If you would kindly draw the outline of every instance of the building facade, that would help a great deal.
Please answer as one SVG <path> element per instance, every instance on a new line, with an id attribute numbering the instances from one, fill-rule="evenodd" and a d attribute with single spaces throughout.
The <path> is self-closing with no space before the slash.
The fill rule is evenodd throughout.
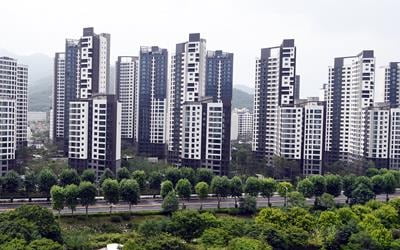
<path id="1" fill-rule="evenodd" d="M 122 109 L 121 114 L 122 114 L 121 121 L 121 135 L 123 139 L 129 140 L 133 143 L 136 139 L 137 133 L 136 129 L 137 103 L 138 79 L 138 57 L 130 56 L 119 56 L 116 65 L 116 91 L 118 100 L 121 102 Z"/>
<path id="2" fill-rule="evenodd" d="M 52 133 L 51 135 L 53 140 L 57 143 L 59 142 L 62 143 L 64 139 L 64 125 L 65 117 L 64 119 L 65 105 L 65 53 L 56 53 L 54 60 L 54 75 L 53 96 L 53 100 L 51 115 L 51 129 Z"/>
<path id="3" fill-rule="evenodd" d="M 139 59 L 139 86 L 138 90 L 137 119 L 137 150 L 139 154 L 152 157 L 165 158 L 166 153 L 166 131 L 167 125 L 165 121 L 167 120 L 167 101 L 168 79 L 168 50 L 153 46 L 151 47 L 141 47 Z"/>
<path id="4" fill-rule="evenodd" d="M 25 147 L 27 144 L 27 96 L 28 74 L 28 70 L 27 66 L 19 64 L 16 59 L 5 57 L 0 57 L 0 137 L 1 141 L 0 146 L 0 176 L 5 175 L 8 171 L 13 169 L 16 165 L 16 150 Z"/>
<path id="5" fill-rule="evenodd" d="M 93 28 L 84 28 L 82 37 L 78 39 L 66 39 L 65 53 L 57 53 L 54 66 L 55 74 L 55 88 L 53 100 L 55 100 L 53 111 L 54 134 L 63 135 L 64 147 L 64 152 L 68 158 L 69 165 L 80 172 L 87 168 L 95 169 L 98 178 L 107 167 L 116 172 L 120 166 L 121 132 L 121 106 L 115 95 L 109 95 L 110 90 L 110 34 L 96 34 Z M 64 87 L 62 92 L 62 84 Z"/>
<path id="6" fill-rule="evenodd" d="M 251 111 L 250 113 L 250 110 L 246 108 L 242 108 L 240 109 L 236 108 L 232 110 L 231 127 L 231 139 L 234 140 L 239 140 L 247 142 L 251 142 L 253 131 L 253 115 Z"/>
<path id="7" fill-rule="evenodd" d="M 326 149 L 329 162 L 333 162 L 339 160 L 349 161 L 358 160 L 363 157 L 365 148 L 364 140 L 363 117 L 363 109 L 373 106 L 374 96 L 375 70 L 375 60 L 373 51 L 362 51 L 362 52 L 356 56 L 335 58 L 334 62 L 334 66 L 329 68 L 329 77 L 325 97 L 327 108 Z"/>
<path id="8" fill-rule="evenodd" d="M 256 68 L 255 91 L 254 101 L 253 128 L 252 149 L 256 157 L 266 159 L 268 165 L 271 165 L 273 157 L 280 154 L 277 148 L 280 144 L 277 135 L 277 123 L 280 119 L 278 114 L 289 112 L 289 110 L 278 110 L 282 107 L 289 108 L 294 108 L 296 79 L 296 48 L 293 39 L 284 40 L 280 46 L 262 49 L 260 58 L 256 60 Z"/>
<path id="9" fill-rule="evenodd" d="M 206 41 L 197 34 L 190 34 L 188 42 L 177 44 L 175 53 L 172 57 L 171 70 L 171 82 L 169 90 L 168 152 L 168 161 L 179 166 L 187 166 L 195 168 L 204 167 L 210 169 L 217 174 L 227 174 L 230 160 L 230 132 L 233 64 L 233 54 L 220 51 L 206 52 Z"/>
<path id="10" fill-rule="evenodd" d="M 384 97 L 385 103 L 389 104 L 390 106 L 395 107 L 399 105 L 400 103 L 400 62 L 392 62 L 386 67 L 385 68 L 385 88 Z"/>

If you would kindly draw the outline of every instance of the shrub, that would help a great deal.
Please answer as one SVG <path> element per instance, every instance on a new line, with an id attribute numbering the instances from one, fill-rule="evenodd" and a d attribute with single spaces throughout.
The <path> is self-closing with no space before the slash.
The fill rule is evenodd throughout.
<path id="1" fill-rule="evenodd" d="M 122 222 L 122 220 L 121 216 L 111 216 L 110 221 L 114 223 L 118 223 Z"/>

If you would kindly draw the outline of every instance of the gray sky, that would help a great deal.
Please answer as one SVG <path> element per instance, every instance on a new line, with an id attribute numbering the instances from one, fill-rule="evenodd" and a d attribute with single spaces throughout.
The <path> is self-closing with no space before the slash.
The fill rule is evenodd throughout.
<path id="1" fill-rule="evenodd" d="M 279 45 L 284 38 L 295 38 L 297 47 L 297 73 L 301 75 L 301 97 L 317 95 L 319 88 L 327 79 L 328 66 L 332 64 L 334 57 L 353 55 L 364 49 L 374 49 L 378 65 L 385 65 L 390 61 L 400 61 L 400 0 L 287 0 L 283 1 L 269 0 L 156 0 L 105 1 L 101 0 L 35 1 L 30 0 L 24 1 L 15 0 L 1 2 L 0 27 L 0 48 L 19 54 L 43 53 L 52 56 L 54 52 L 63 50 L 65 38 L 79 38 L 83 27 L 93 26 L 98 33 L 105 32 L 111 34 L 112 54 L 113 59 L 120 55 L 137 55 L 141 45 L 157 45 L 169 49 L 169 54 L 173 52 L 176 43 L 186 41 L 190 32 L 200 32 L 207 41 L 207 48 L 211 50 L 220 49 L 234 53 L 234 83 L 254 87 L 254 77 L 255 59 L 259 54 L 260 48 Z"/>

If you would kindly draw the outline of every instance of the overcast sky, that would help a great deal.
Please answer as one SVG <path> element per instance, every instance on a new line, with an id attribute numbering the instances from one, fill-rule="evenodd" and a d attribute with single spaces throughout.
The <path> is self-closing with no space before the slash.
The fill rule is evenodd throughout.
<path id="1" fill-rule="evenodd" d="M 327 81 L 328 66 L 332 64 L 334 57 L 354 55 L 365 49 L 374 49 L 378 66 L 385 65 L 390 61 L 400 61 L 400 0 L 288 0 L 282 1 L 270 0 L 164 0 L 94 1 L 73 0 L 63 1 L 48 0 L 34 1 L 30 0 L 24 1 L 2 1 L 0 9 L 0 48 L 19 54 L 43 53 L 52 56 L 54 52 L 63 50 L 65 38 L 80 38 L 83 27 L 94 26 L 97 33 L 111 33 L 111 47 L 113 62 L 118 55 L 138 55 L 139 46 L 157 45 L 168 49 L 172 54 L 176 43 L 186 41 L 189 33 L 199 32 L 207 41 L 207 49 L 212 50 L 220 49 L 234 53 L 234 83 L 254 87 L 254 78 L 255 58 L 260 54 L 260 48 L 276 46 L 285 38 L 294 38 L 297 46 L 297 73 L 301 75 L 301 97 L 318 95 L 321 84 Z"/>

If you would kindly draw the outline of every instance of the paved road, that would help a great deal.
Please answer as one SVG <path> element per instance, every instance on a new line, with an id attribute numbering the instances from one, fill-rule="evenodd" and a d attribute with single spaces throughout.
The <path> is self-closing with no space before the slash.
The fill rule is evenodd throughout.
<path id="1" fill-rule="evenodd" d="M 132 206 L 132 211 L 157 211 L 161 210 L 162 199 L 156 198 L 145 197 L 147 198 L 141 200 L 139 204 Z M 202 203 L 203 209 L 217 208 L 218 200 L 214 197 L 210 197 L 202 202 L 195 198 L 193 198 L 189 201 L 184 201 L 186 208 L 193 209 L 199 209 Z M 0 203 L 0 212 L 2 212 L 14 209 L 24 204 L 37 204 L 51 209 L 51 203 L 44 201 L 34 201 L 30 203 L 28 202 Z M 110 209 L 110 205 L 103 200 L 99 200 L 96 205 L 90 206 L 88 211 L 90 214 L 101 213 L 108 213 Z M 122 202 L 112 207 L 113 213 L 114 211 L 123 212 L 129 211 L 129 204 Z M 221 208 L 234 208 L 234 198 L 226 198 L 221 200 Z M 273 196 L 271 199 L 272 206 L 283 206 L 284 200 L 281 196 Z M 258 196 L 257 201 L 257 207 L 268 207 L 267 199 Z M 85 214 L 85 208 L 79 205 L 74 213 L 77 214 Z M 346 197 L 342 195 L 334 199 L 338 203 L 345 203 Z M 378 195 L 376 200 L 385 201 L 386 199 L 386 195 Z M 68 209 L 64 209 L 60 212 L 63 214 L 69 214 L 72 212 Z M 396 194 L 390 195 L 390 198 L 400 197 L 400 192 L 396 192 Z M 314 204 L 314 199 L 307 199 L 307 204 Z M 180 205 L 183 203 L 180 200 Z"/>

